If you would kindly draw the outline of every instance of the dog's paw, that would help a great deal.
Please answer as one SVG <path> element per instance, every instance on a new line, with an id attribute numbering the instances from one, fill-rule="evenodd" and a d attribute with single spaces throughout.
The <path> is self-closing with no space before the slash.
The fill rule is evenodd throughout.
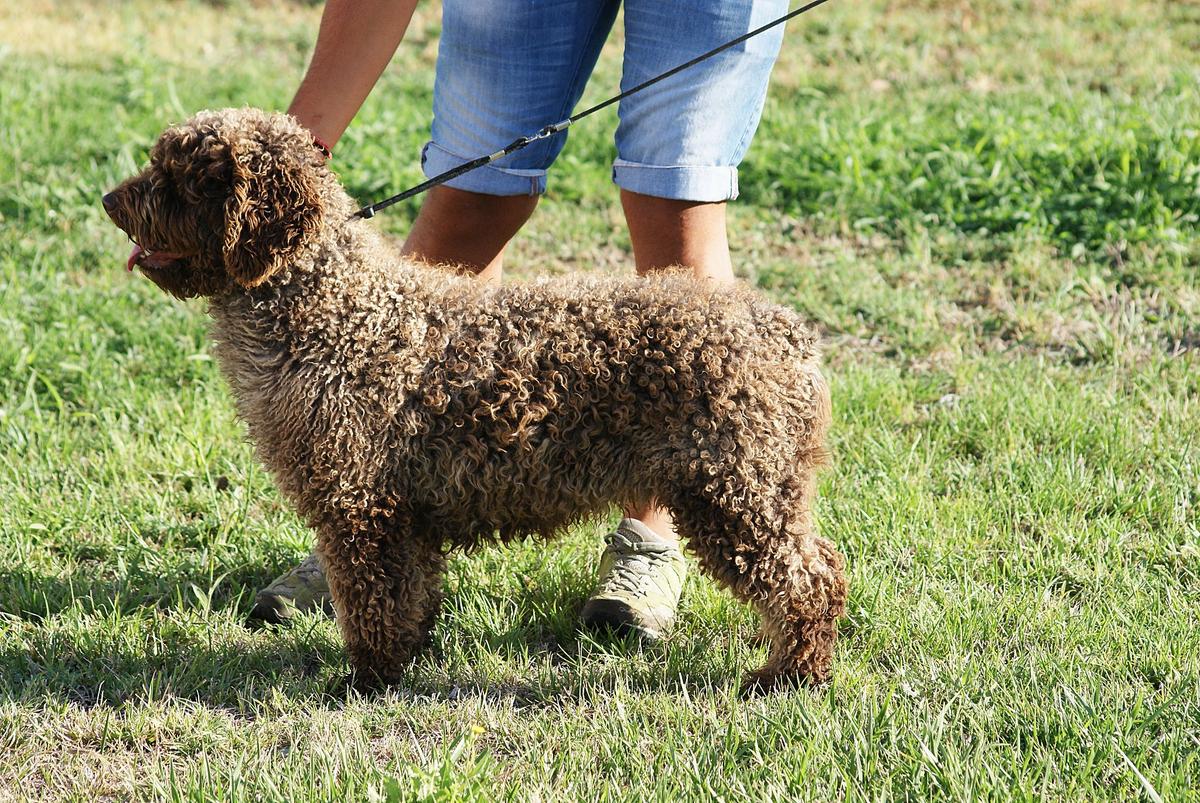
<path id="1" fill-rule="evenodd" d="M 739 689 L 739 696 L 746 698 L 751 698 L 766 695 L 778 688 L 779 682 L 779 676 L 756 672 L 745 675 Z"/>
<path id="2" fill-rule="evenodd" d="M 337 700 L 344 700 L 349 697 L 353 688 L 353 674 L 341 675 L 331 677 L 324 685 L 323 694 L 326 697 Z"/>
<path id="3" fill-rule="evenodd" d="M 386 685 L 373 676 L 368 676 L 360 673 L 353 672 L 331 678 L 326 684 L 324 693 L 327 697 L 343 700 L 355 695 L 367 697 L 375 695 L 385 689 Z"/>
<path id="4" fill-rule="evenodd" d="M 760 625 L 752 635 L 748 638 L 747 643 L 751 646 L 757 648 L 770 646 L 772 642 L 771 636 L 765 626 Z"/>
<path id="5" fill-rule="evenodd" d="M 810 675 L 767 672 L 761 671 L 749 673 L 744 679 L 740 688 L 740 695 L 747 698 L 760 696 L 780 692 L 803 689 L 812 689 L 822 683 Z"/>

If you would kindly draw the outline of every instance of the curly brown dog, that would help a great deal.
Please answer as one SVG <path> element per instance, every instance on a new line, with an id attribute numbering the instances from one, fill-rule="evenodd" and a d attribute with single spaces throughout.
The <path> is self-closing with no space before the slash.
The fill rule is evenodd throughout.
<path id="1" fill-rule="evenodd" d="M 366 221 L 351 217 L 356 207 L 313 147 L 311 136 L 290 117 L 245 109 L 203 112 L 160 136 L 148 167 L 104 197 L 105 209 L 137 245 L 129 263 L 179 299 L 209 296 L 217 355 L 257 449 L 281 490 L 315 529 L 351 662 L 360 685 L 396 682 L 427 638 L 439 611 L 447 548 L 556 532 L 615 503 L 654 499 L 666 505 L 705 573 L 760 612 L 773 647 L 751 683 L 826 679 L 847 593 L 842 558 L 831 542 L 815 534 L 812 518 L 815 470 L 823 463 L 830 406 L 813 333 L 795 314 L 742 289 L 715 289 L 681 277 L 621 280 L 584 278 L 495 287 L 403 259 Z"/>

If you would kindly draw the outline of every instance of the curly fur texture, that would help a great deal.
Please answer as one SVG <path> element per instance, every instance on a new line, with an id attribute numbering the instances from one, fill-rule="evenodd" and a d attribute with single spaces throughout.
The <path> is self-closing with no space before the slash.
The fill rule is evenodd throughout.
<path id="1" fill-rule="evenodd" d="M 142 267 L 149 278 L 177 297 L 209 296 L 217 354 L 262 461 L 316 532 L 349 655 L 360 683 L 395 682 L 426 639 L 438 613 L 446 549 L 537 534 L 547 537 L 616 503 L 655 498 L 667 506 L 705 573 L 760 611 L 773 648 L 753 682 L 826 678 L 847 592 L 842 556 L 813 526 L 814 472 L 823 462 L 830 405 L 813 332 L 795 314 L 744 289 L 715 289 L 679 276 L 624 280 L 585 278 L 493 286 L 405 260 L 365 221 L 350 218 L 355 206 L 313 150 L 308 133 L 289 117 L 247 109 L 205 112 L 161 135 L 147 170 L 118 187 L 113 219 L 136 240 L 182 256 L 169 264 Z"/>

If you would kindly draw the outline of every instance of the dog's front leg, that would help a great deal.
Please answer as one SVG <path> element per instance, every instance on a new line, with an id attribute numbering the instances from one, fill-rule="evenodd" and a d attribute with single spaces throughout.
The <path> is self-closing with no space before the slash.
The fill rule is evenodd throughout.
<path id="1" fill-rule="evenodd" d="M 395 516 L 366 526 L 323 527 L 318 545 L 354 676 L 353 684 L 363 691 L 398 682 L 406 668 L 427 642 L 441 602 L 445 558 L 439 546 L 414 531 L 408 518 Z"/>

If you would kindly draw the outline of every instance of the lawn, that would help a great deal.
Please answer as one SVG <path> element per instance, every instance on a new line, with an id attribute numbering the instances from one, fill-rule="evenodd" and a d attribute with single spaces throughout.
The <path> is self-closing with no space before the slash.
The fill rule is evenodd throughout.
<path id="1" fill-rule="evenodd" d="M 100 194 L 139 166 L 158 131 L 199 108 L 230 105 L 286 106 L 311 49 L 320 8 L 296 3 L 25 0 L 0 6 L 0 799 L 345 800 L 681 800 L 1095 799 L 1200 800 L 1200 5 L 1183 0 L 837 0 L 791 23 L 762 126 L 742 172 L 742 198 L 732 206 L 731 242 L 740 275 L 821 326 L 834 396 L 833 465 L 821 478 L 820 526 L 847 554 L 853 592 L 830 685 L 746 700 L 736 694 L 740 675 L 761 660 L 752 613 L 696 574 L 689 578 L 677 628 L 665 644 L 645 650 L 580 634 L 574 622 L 592 582 L 605 521 L 573 531 L 550 552 L 534 541 L 454 559 L 434 649 L 399 688 L 373 698 L 325 692 L 348 668 L 335 625 L 312 616 L 285 630 L 249 631 L 242 623 L 256 589 L 308 552 L 310 537 L 257 465 L 208 349 L 203 304 L 175 302 L 122 268 L 128 243 L 100 211 Z M 633 269 L 609 169 L 615 113 L 605 112 L 575 128 L 538 213 L 511 249 L 512 275 Z M 428 5 L 333 161 L 353 196 L 371 202 L 414 182 L 428 125 L 439 13 Z M 618 82 L 620 46 L 614 35 L 584 101 L 606 98 Z M 402 237 L 418 207 L 411 201 L 378 216 L 377 224 Z"/>

